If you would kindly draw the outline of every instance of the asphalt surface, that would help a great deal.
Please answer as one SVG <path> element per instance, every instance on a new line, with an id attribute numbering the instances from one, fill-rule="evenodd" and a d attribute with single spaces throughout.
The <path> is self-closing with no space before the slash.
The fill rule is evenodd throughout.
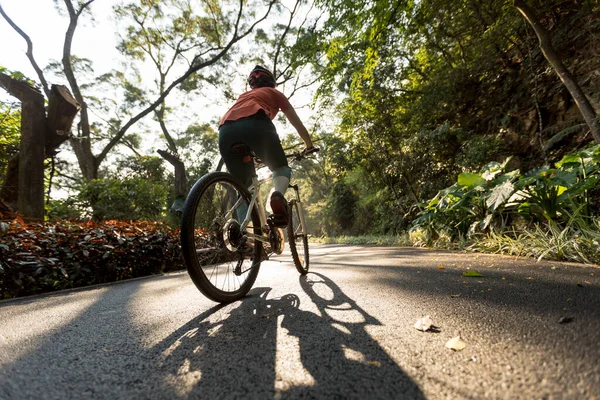
<path id="1" fill-rule="evenodd" d="M 304 398 L 327 399 L 600 399 L 600 268 L 484 255 L 441 252 L 419 249 L 323 245 L 311 247 L 311 273 L 300 278 L 286 254 L 263 264 L 253 291 L 241 301 L 223 306 L 205 299 L 184 272 L 67 292 L 0 302 L 0 399 L 271 399 Z M 413 324 L 428 314 L 438 329 L 421 333 Z M 445 348 L 446 341 L 460 334 L 467 346 L 461 352 Z M 463 277 L 467 270 L 478 270 L 484 277 Z"/>

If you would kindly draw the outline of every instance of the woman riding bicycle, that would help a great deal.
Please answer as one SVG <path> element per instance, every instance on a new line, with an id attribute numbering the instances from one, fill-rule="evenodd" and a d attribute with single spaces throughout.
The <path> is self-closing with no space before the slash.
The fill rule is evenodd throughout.
<path id="1" fill-rule="evenodd" d="M 310 135 L 295 111 L 284 94 L 275 89 L 276 84 L 274 75 L 262 66 L 257 65 L 248 76 L 248 84 L 252 89 L 242 94 L 222 118 L 219 125 L 219 151 L 224 160 L 229 172 L 247 188 L 251 185 L 255 167 L 238 155 L 231 149 L 234 144 L 244 143 L 263 161 L 273 173 L 273 182 L 275 191 L 271 195 L 270 203 L 274 216 L 275 226 L 283 227 L 287 224 L 288 216 L 287 203 L 284 196 L 289 184 L 291 176 L 291 171 L 275 127 L 272 122 L 276 115 L 281 110 L 303 140 L 308 151 L 314 147 Z"/>

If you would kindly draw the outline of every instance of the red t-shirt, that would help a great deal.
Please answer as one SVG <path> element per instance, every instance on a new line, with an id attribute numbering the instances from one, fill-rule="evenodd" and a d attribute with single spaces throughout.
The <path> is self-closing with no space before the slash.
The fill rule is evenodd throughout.
<path id="1" fill-rule="evenodd" d="M 221 119 L 219 126 L 223 125 L 224 121 L 233 121 L 256 114 L 259 110 L 263 109 L 272 121 L 280 110 L 284 112 L 292 107 L 285 95 L 276 89 L 269 87 L 260 87 L 251 90 L 240 95 L 236 102 Z"/>

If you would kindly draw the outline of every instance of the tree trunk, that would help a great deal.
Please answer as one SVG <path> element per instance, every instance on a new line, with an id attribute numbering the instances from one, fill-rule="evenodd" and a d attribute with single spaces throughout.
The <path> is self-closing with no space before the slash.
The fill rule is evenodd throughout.
<path id="1" fill-rule="evenodd" d="M 11 166 L 7 169 L 7 173 L 13 176 L 7 176 L 4 186 L 11 185 L 13 188 L 8 188 L 8 192 L 12 192 L 13 198 L 5 199 L 14 208 L 14 194 L 16 191 L 16 209 L 25 216 L 40 219 L 44 217 L 44 150 L 46 126 L 44 103 L 44 97 L 41 92 L 33 88 L 27 83 L 16 80 L 5 74 L 0 74 L 0 84 L 10 94 L 20 100 L 22 105 L 21 118 L 21 133 L 18 162 L 15 166 L 15 158 Z M 17 179 L 15 183 L 15 167 L 17 168 Z"/>
<path id="2" fill-rule="evenodd" d="M 533 28 L 538 38 L 542 52 L 561 80 L 572 96 L 591 131 L 596 142 L 600 143 L 600 122 L 590 102 L 572 74 L 563 64 L 560 56 L 553 47 L 549 35 L 538 19 L 535 11 L 531 8 L 522 0 L 514 0 L 514 5 Z"/>
<path id="3" fill-rule="evenodd" d="M 46 133 L 45 147 L 46 157 L 52 157 L 59 146 L 63 143 L 68 140 L 72 125 L 74 119 L 80 109 L 80 105 L 73 97 L 67 87 L 60 85 L 52 85 L 49 101 L 48 110 L 48 129 Z"/>
<path id="4" fill-rule="evenodd" d="M 0 204 L 0 212 L 13 212 L 17 205 L 18 196 L 19 164 L 19 154 L 17 153 L 10 159 L 6 168 L 5 176 L 2 187 L 0 189 L 0 200 L 3 200 Z"/>
<path id="5" fill-rule="evenodd" d="M 74 100 L 66 88 L 62 86 L 53 85 L 50 94 L 48 113 L 48 118 L 46 118 L 43 95 L 27 83 L 15 80 L 4 74 L 0 74 L 0 84 L 9 93 L 20 100 L 22 104 L 21 123 L 21 135 L 19 153 L 10 160 L 3 185 L 0 191 L 0 196 L 9 207 L 15 209 L 25 216 L 40 219 L 44 217 L 44 159 L 53 155 L 58 147 L 66 140 L 73 120 L 80 106 Z"/>
<path id="6" fill-rule="evenodd" d="M 19 165 L 18 196 L 17 207 L 20 213 L 31 218 L 44 219 L 44 175 L 45 143 L 44 138 L 46 130 L 46 121 L 43 95 L 38 92 L 22 98 L 21 129 L 21 134 L 19 152 Z"/>
<path id="7" fill-rule="evenodd" d="M 158 150 L 157 152 L 167 161 L 174 166 L 175 186 L 175 196 L 177 197 L 181 196 L 185 197 L 188 191 L 187 184 L 186 171 L 184 163 L 176 156 L 164 150 Z"/>

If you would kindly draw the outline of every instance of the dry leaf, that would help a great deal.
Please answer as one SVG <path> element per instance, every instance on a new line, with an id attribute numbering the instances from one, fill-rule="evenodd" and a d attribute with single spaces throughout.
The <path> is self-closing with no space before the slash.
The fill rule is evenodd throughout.
<path id="1" fill-rule="evenodd" d="M 417 321 L 414 326 L 416 329 L 424 332 L 428 330 L 432 327 L 433 323 L 433 322 L 429 316 L 425 316 Z"/>
<path id="2" fill-rule="evenodd" d="M 446 268 L 442 265 L 440 265 L 436 268 L 440 269 L 444 269 Z"/>
<path id="3" fill-rule="evenodd" d="M 457 351 L 463 350 L 466 346 L 466 342 L 463 341 L 460 336 L 456 336 L 448 341 L 444 346 L 448 348 Z"/>

